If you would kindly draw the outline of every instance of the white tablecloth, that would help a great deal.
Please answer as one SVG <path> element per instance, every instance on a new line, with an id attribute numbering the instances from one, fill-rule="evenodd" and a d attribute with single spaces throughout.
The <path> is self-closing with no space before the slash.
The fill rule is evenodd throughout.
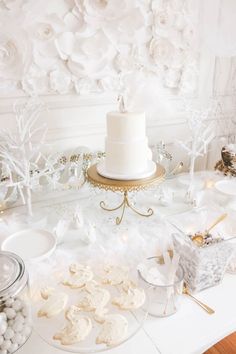
<path id="1" fill-rule="evenodd" d="M 146 219 L 133 214 L 128 210 L 121 226 L 115 226 L 115 217 L 117 213 L 109 213 L 99 209 L 99 201 L 103 199 L 110 205 L 114 205 L 120 200 L 121 196 L 111 192 L 107 193 L 103 191 L 95 192 L 91 188 L 86 186 L 83 190 L 66 192 L 52 192 L 38 199 L 34 205 L 35 215 L 45 228 L 52 230 L 56 223 L 65 212 L 69 215 L 78 204 L 83 211 L 86 221 L 96 226 L 97 240 L 94 245 L 85 245 L 79 238 L 83 235 L 74 230 L 70 231 L 58 249 L 64 250 L 87 253 L 93 256 L 98 252 L 106 254 L 108 258 L 113 257 L 116 253 L 135 260 L 141 256 L 150 255 L 158 243 L 165 242 L 165 222 L 169 215 L 181 213 L 194 207 L 185 203 L 184 198 L 186 187 L 175 179 L 166 182 L 165 186 L 174 194 L 174 200 L 164 207 L 160 202 L 158 191 L 154 190 L 140 193 L 136 196 L 130 196 L 132 201 L 136 203 L 136 207 L 140 208 L 153 207 L 156 215 Z M 196 296 L 215 310 L 215 314 L 210 316 L 191 300 L 183 295 L 182 306 L 175 315 L 165 318 L 159 318 L 149 317 L 144 326 L 136 335 L 127 342 L 111 351 L 115 354 L 144 353 L 152 354 L 156 353 L 169 354 L 199 354 L 227 335 L 236 330 L 236 276 L 227 274 L 220 285 L 201 292 Z M 200 206 L 205 204 L 214 205 L 224 208 L 227 204 L 227 198 L 213 189 L 211 183 L 207 184 L 212 188 L 206 188 L 206 181 L 214 181 L 223 177 L 211 172 L 202 172 L 197 175 L 203 182 L 200 190 L 198 202 Z M 0 242 L 11 233 L 22 226 L 18 223 L 21 217 L 12 217 L 17 214 L 24 216 L 24 207 L 18 207 L 4 212 L 0 226 L 1 235 Z M 60 354 L 59 350 L 50 347 L 39 338 L 34 332 L 27 343 L 19 350 L 19 354 Z M 48 216 L 47 222 L 44 226 L 43 214 Z M 35 222 L 35 227 L 40 226 Z M 4 225 L 7 220 L 8 226 Z"/>

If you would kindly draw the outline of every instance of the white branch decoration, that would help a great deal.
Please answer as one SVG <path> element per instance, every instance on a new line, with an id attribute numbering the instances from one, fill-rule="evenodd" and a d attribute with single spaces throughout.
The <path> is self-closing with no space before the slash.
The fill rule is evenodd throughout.
<path id="1" fill-rule="evenodd" d="M 185 142 L 179 141 L 179 143 L 187 153 L 190 158 L 189 175 L 190 173 L 190 181 L 188 189 L 187 194 L 188 199 L 192 200 L 194 191 L 194 177 L 195 163 L 197 158 L 203 156 L 207 153 L 207 149 L 210 143 L 215 137 L 214 128 L 214 122 L 209 121 L 209 119 L 214 113 L 215 108 L 213 107 L 206 110 L 199 110 L 187 109 L 187 114 L 189 114 L 188 120 L 188 124 L 190 132 L 190 138 Z"/>
<path id="2" fill-rule="evenodd" d="M 0 159 L 3 167 L 6 172 L 9 179 L 7 183 L 8 187 L 15 187 L 22 199 L 23 204 L 27 204 L 28 215 L 33 216 L 32 207 L 32 191 L 35 180 L 40 178 L 41 175 L 45 173 L 45 169 L 39 169 L 39 164 L 46 161 L 43 156 L 41 150 L 44 143 L 47 129 L 45 124 L 38 128 L 37 123 L 40 112 L 45 108 L 41 102 L 33 100 L 31 100 L 23 105 L 14 104 L 14 110 L 16 122 L 16 132 L 4 131 L 5 130 L 0 131 Z"/>

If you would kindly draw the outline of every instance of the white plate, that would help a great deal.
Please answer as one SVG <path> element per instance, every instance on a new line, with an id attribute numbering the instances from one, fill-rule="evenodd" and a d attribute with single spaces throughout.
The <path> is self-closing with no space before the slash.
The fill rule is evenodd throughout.
<path id="1" fill-rule="evenodd" d="M 156 169 L 156 164 L 155 162 L 150 160 L 148 163 L 147 169 L 141 174 L 131 174 L 127 175 L 121 174 L 114 174 L 106 171 L 105 165 L 105 161 L 100 162 L 97 166 L 97 172 L 102 176 L 110 179 L 121 180 L 136 180 L 146 178 L 151 176 L 155 173 Z"/>
<path id="2" fill-rule="evenodd" d="M 55 250 L 57 241 L 55 236 L 51 233 L 47 231 L 43 230 L 35 229 L 26 229 L 17 232 L 7 237 L 3 242 L 1 248 L 2 250 L 12 252 L 16 254 L 26 261 L 31 260 L 40 260 L 48 256 Z"/>
<path id="3" fill-rule="evenodd" d="M 215 188 L 219 191 L 227 195 L 234 197 L 236 197 L 236 181 L 234 180 L 221 180 L 215 183 Z"/>

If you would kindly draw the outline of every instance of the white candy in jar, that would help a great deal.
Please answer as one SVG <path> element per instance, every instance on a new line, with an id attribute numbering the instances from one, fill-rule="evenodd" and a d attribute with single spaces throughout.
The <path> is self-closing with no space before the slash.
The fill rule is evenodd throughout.
<path id="1" fill-rule="evenodd" d="M 18 348 L 18 344 L 16 343 L 12 343 L 8 350 L 9 353 L 14 353 Z"/>
<path id="2" fill-rule="evenodd" d="M 28 305 L 29 297 L 29 286 L 28 275 L 23 260 L 16 255 L 8 252 L 0 251 L 0 284 L 1 282 L 0 292 L 0 354 L 10 354 L 15 352 L 25 343 L 29 336 L 31 331 L 31 316 Z"/>
<path id="3" fill-rule="evenodd" d="M 24 323 L 25 319 L 23 315 L 21 313 L 17 313 L 16 318 L 15 316 L 15 321 L 19 322 Z"/>
<path id="4" fill-rule="evenodd" d="M 20 345 L 22 342 L 22 335 L 19 333 L 15 333 L 15 334 L 11 341 L 14 343 L 15 343 Z"/>
<path id="5" fill-rule="evenodd" d="M 8 319 L 10 319 L 10 320 L 15 318 L 16 316 L 16 311 L 13 309 L 9 307 L 5 307 L 7 308 L 4 308 L 4 311 Z"/>
<path id="6" fill-rule="evenodd" d="M 7 354 L 7 350 L 1 350 L 0 348 L 0 354 Z"/>
<path id="7" fill-rule="evenodd" d="M 4 340 L 4 341 L 1 346 L 1 349 L 4 350 L 8 350 L 10 348 L 11 344 L 12 344 L 10 340 L 8 339 L 9 340 Z"/>
<path id="8" fill-rule="evenodd" d="M 5 313 L 3 312 L 1 312 L 0 315 L 0 323 L 2 321 L 6 321 L 7 319 L 7 317 Z"/>
<path id="9" fill-rule="evenodd" d="M 6 340 L 11 339 L 14 335 L 14 330 L 11 328 L 9 326 L 4 334 L 4 337 Z"/>
<path id="10" fill-rule="evenodd" d="M 22 309 L 23 305 L 21 300 L 17 299 L 13 302 L 12 307 L 15 311 L 18 311 Z"/>
<path id="11" fill-rule="evenodd" d="M 6 332 L 7 328 L 7 322 L 4 320 L 0 320 L 0 335 L 2 335 Z"/>
<path id="12" fill-rule="evenodd" d="M 12 330 L 13 328 L 14 332 L 22 332 L 23 328 L 23 323 L 19 321 L 15 321 L 13 325 L 12 326 Z"/>
<path id="13" fill-rule="evenodd" d="M 15 352 L 19 347 L 25 343 L 31 332 L 31 329 L 29 317 L 29 312 L 28 308 L 21 299 L 17 298 L 15 299 L 9 298 L 4 304 L 6 307 L 1 310 L 4 311 L 0 313 L 0 354 L 9 354 Z"/>

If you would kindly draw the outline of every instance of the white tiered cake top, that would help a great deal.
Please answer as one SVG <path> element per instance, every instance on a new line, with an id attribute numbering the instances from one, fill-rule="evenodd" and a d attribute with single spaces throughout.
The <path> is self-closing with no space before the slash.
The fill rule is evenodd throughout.
<path id="1" fill-rule="evenodd" d="M 136 140 L 140 140 L 145 139 L 146 135 L 145 113 L 141 112 L 124 112 L 126 113 L 118 112 L 111 112 L 107 114 L 107 135 L 108 139 L 112 141 L 123 142 L 128 142 Z"/>

